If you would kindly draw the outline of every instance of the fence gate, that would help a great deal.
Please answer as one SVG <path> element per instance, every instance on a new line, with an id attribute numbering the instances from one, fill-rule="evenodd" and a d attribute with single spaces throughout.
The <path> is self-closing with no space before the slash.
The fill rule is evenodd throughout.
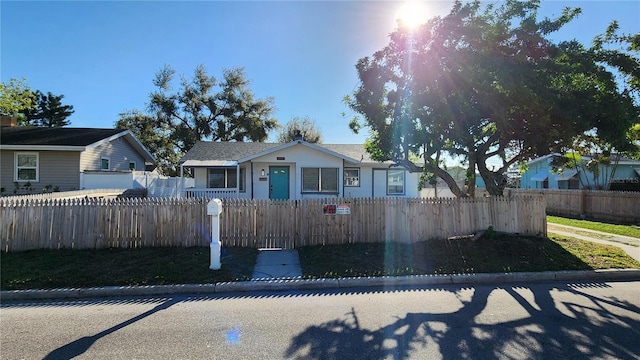
<path id="1" fill-rule="evenodd" d="M 276 248 L 291 249 L 295 248 L 296 224 L 297 201 L 260 199 L 223 199 L 223 212 L 221 216 L 221 239 L 224 246 L 232 246 L 262 248 Z"/>
<path id="2" fill-rule="evenodd" d="M 353 230 L 352 221 L 356 221 L 359 217 L 354 218 L 350 217 L 351 205 L 354 199 L 311 199 L 303 200 L 237 199 L 223 199 L 223 206 L 224 210 L 221 219 L 221 237 L 223 245 L 262 248 L 272 248 L 293 249 L 297 246 L 302 246 L 316 244 L 352 242 L 353 238 Z"/>

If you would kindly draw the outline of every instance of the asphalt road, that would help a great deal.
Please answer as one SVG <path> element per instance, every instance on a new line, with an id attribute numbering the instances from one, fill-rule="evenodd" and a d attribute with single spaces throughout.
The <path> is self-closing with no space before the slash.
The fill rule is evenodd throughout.
<path id="1" fill-rule="evenodd" d="M 208 296 L 175 295 L 164 297 L 138 297 L 29 302 L 3 302 L 0 308 L 0 354 L 2 359 L 293 359 L 536 359 L 640 359 L 640 282 L 590 282 L 575 283 L 551 282 L 539 283 L 463 286 L 453 285 L 395 289 L 363 288 L 350 290 L 231 293 Z"/>

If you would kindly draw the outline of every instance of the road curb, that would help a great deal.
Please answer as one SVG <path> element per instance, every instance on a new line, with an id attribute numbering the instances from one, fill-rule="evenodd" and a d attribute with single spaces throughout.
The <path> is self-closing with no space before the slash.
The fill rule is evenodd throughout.
<path id="1" fill-rule="evenodd" d="M 545 272 L 493 273 L 448 275 L 426 275 L 387 277 L 348 278 L 332 279 L 276 279 L 218 283 L 214 284 L 193 284 L 138 286 L 118 286 L 70 289 L 32 290 L 18 290 L 0 291 L 0 301 L 14 300 L 69 299 L 100 297 L 133 296 L 154 296 L 172 294 L 206 294 L 238 292 L 329 289 L 364 287 L 388 287 L 463 284 L 495 284 L 515 282 L 566 281 L 640 281 L 640 269 L 608 269 L 599 270 Z"/>

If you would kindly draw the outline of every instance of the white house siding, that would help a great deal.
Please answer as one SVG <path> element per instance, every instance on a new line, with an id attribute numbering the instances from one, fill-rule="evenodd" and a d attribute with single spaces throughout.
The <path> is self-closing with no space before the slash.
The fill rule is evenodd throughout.
<path id="1" fill-rule="evenodd" d="M 337 196 L 334 194 L 316 194 L 302 193 L 302 168 L 309 167 L 332 168 L 338 168 L 338 187 L 339 197 L 343 196 L 342 191 L 343 175 L 342 171 L 343 165 L 343 160 L 334 156 L 307 147 L 300 144 L 252 160 L 254 168 L 254 172 L 259 176 L 262 168 L 268 171 L 269 166 L 289 166 L 289 181 L 290 199 L 323 198 L 329 196 Z M 254 198 L 269 198 L 269 180 L 254 182 Z M 278 157 L 284 158 L 284 160 L 278 160 Z"/>
<path id="2" fill-rule="evenodd" d="M 254 198 L 258 199 L 269 198 L 269 181 L 268 176 L 270 166 L 278 166 L 289 167 L 289 199 L 323 198 L 336 196 L 341 197 L 372 197 L 372 195 L 382 197 L 386 196 L 386 174 L 387 166 L 364 164 L 355 164 L 347 163 L 341 158 L 301 145 L 295 145 L 282 150 L 265 155 L 239 165 L 246 168 L 246 192 L 237 195 L 241 198 Z M 338 168 L 338 194 L 332 193 L 302 193 L 302 169 L 307 167 L 322 168 Z M 419 173 L 411 173 L 405 171 L 405 194 L 396 196 L 411 197 L 418 197 L 418 183 Z M 344 168 L 360 168 L 360 186 L 344 186 Z M 195 188 L 207 188 L 207 168 L 194 168 Z M 374 168 L 382 170 L 374 172 L 381 178 L 373 180 Z M 372 185 L 376 187 L 375 194 L 372 190 Z M 263 168 L 265 172 L 264 178 L 262 174 Z"/>
<path id="3" fill-rule="evenodd" d="M 345 168 L 359 168 L 360 170 L 359 186 L 343 186 L 344 197 L 357 198 L 365 197 L 367 198 L 372 197 L 372 190 L 373 180 L 372 176 L 373 172 L 373 169 L 371 165 L 359 165 L 345 164 Z M 342 172 L 342 176 L 345 174 Z M 344 180 L 343 182 L 340 184 L 344 184 Z"/>
<path id="4" fill-rule="evenodd" d="M 386 197 L 390 196 L 405 197 L 418 197 L 420 196 L 418 188 L 419 177 L 420 173 L 411 173 L 405 169 L 401 168 L 393 168 L 396 169 L 400 169 L 405 170 L 404 194 L 400 195 L 391 195 L 387 194 L 387 173 L 388 167 L 377 167 L 373 169 L 373 185 L 374 189 L 373 193 L 373 197 Z"/>
<path id="5" fill-rule="evenodd" d="M 68 151 L 26 151 L 38 153 L 39 161 L 39 178 L 37 182 L 31 182 L 33 188 L 33 192 L 41 192 L 45 186 L 57 187 L 62 191 L 79 190 L 79 164 L 80 152 Z M 24 151 L 2 150 L 1 161 L 1 187 L 5 188 L 5 194 L 12 194 L 15 186 L 14 183 L 15 167 L 14 162 L 16 152 L 26 152 Z"/>
<path id="6" fill-rule="evenodd" d="M 89 148 L 83 152 L 80 161 L 80 167 L 81 171 L 101 171 L 101 157 L 109 158 L 110 162 L 110 171 L 130 171 L 129 162 L 135 162 L 137 171 L 143 171 L 145 168 L 145 160 L 129 143 L 125 138 L 121 137 L 107 143 Z"/>

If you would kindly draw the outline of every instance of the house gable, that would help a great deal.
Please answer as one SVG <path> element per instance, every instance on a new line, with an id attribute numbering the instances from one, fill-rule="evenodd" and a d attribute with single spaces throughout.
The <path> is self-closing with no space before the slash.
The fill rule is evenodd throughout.
<path id="1" fill-rule="evenodd" d="M 259 153 L 253 154 L 240 159 L 239 160 L 240 162 L 251 161 L 258 158 L 266 157 L 275 153 L 282 152 L 288 149 L 293 148 L 297 151 L 301 151 L 303 147 L 314 150 L 317 152 L 325 154 L 346 161 L 350 163 L 359 163 L 359 161 L 327 148 L 309 143 L 301 140 L 298 140 L 293 142 L 282 144 L 278 146 L 263 151 Z"/>
<path id="2" fill-rule="evenodd" d="M 0 134 L 0 149 L 2 153 L 2 176 L 0 176 L 0 183 L 6 194 L 11 194 L 16 180 L 23 189 L 19 193 L 41 192 L 44 187 L 58 189 L 62 191 L 82 189 L 81 172 L 89 170 L 100 170 L 100 161 L 108 159 L 110 171 L 144 170 L 146 162 L 155 162 L 154 158 L 129 130 L 118 129 L 68 128 L 16 127 L 2 127 Z M 25 159 L 25 155 L 32 163 L 35 159 L 35 165 L 27 169 L 16 163 L 17 158 Z M 21 176 L 16 175 L 19 171 Z"/>

